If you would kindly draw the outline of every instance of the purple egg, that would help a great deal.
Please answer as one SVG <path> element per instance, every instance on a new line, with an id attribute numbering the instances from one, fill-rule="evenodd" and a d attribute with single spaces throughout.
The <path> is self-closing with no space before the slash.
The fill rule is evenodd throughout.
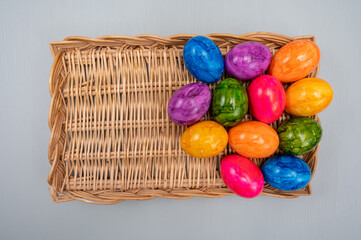
<path id="1" fill-rule="evenodd" d="M 171 120 L 175 123 L 179 125 L 190 125 L 200 120 L 205 114 L 207 112 L 211 102 L 211 93 L 209 88 L 206 84 L 200 83 L 192 83 L 182 87 L 173 94 L 168 103 L 168 114 Z"/>
<path id="2" fill-rule="evenodd" d="M 227 72 L 234 77 L 241 80 L 248 80 L 256 77 L 262 74 L 268 67 L 271 61 L 272 55 L 270 49 L 266 46 L 260 43 L 256 42 L 246 42 L 237 45 L 230 50 L 226 56 L 225 61 L 225 67 Z"/>

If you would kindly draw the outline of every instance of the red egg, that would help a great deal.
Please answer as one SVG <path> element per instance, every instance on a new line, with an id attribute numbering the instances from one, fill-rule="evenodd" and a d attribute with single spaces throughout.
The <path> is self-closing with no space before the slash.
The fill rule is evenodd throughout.
<path id="1" fill-rule="evenodd" d="M 264 185 L 264 180 L 263 175 L 261 171 L 256 164 L 247 158 L 243 157 L 239 155 L 229 155 L 222 159 L 221 166 L 221 175 L 224 182 L 230 190 L 231 190 L 236 194 L 242 197 L 248 198 L 252 198 L 258 196 L 262 192 Z"/>
<path id="2" fill-rule="evenodd" d="M 249 104 L 249 108 L 252 115 L 258 120 L 268 124 L 276 121 L 282 114 L 285 108 L 286 98 L 284 89 L 281 83 L 274 77 L 270 75 L 261 75 L 252 81 L 248 89 Z"/>

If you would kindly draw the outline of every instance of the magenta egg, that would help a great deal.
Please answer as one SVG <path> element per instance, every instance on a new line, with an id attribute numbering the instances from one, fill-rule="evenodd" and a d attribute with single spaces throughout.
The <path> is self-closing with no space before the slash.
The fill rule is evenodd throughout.
<path id="1" fill-rule="evenodd" d="M 222 178 L 227 187 L 236 194 L 242 197 L 248 198 L 252 198 L 258 196 L 262 191 L 264 187 L 264 180 L 263 175 L 261 171 L 256 164 L 249 159 L 239 155 L 229 155 L 222 159 L 221 166 L 221 170 L 220 170 Z"/>
<path id="2" fill-rule="evenodd" d="M 283 112 L 285 108 L 286 98 L 284 88 L 278 79 L 270 75 L 261 75 L 252 81 L 248 89 L 249 104 L 249 108 L 252 115 L 258 120 L 268 124 L 274 122 L 279 119 Z"/>

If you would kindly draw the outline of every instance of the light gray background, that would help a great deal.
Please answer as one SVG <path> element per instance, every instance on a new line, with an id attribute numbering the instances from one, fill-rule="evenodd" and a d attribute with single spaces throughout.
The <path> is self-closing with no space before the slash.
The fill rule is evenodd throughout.
<path id="1" fill-rule="evenodd" d="M 361 81 L 359 71 L 361 64 L 361 1 L 351 1 L 210 1 L 151 1 L 121 0 L 107 1 L 100 0 L 84 1 L 1 1 L 0 6 L 0 150 L 0 239 L 210 239 L 361 239 L 361 193 L 360 189 L 361 151 L 361 108 Z M 312 183 L 313 195 L 292 200 L 264 197 L 249 200 L 237 197 L 226 197 L 217 199 L 195 198 L 187 200 L 156 199 L 147 201 L 128 201 L 108 207 L 77 202 L 54 204 L 49 197 L 46 179 L 50 169 L 47 157 L 48 142 L 50 135 L 47 121 L 50 98 L 48 90 L 48 76 L 53 61 L 48 44 L 75 35 L 94 37 L 105 35 L 123 35 L 154 34 L 164 36 L 179 33 L 225 33 L 242 34 L 254 31 L 268 31 L 292 36 L 314 34 L 322 53 L 320 77 L 328 81 L 334 89 L 334 99 L 329 108 L 320 114 L 324 131 L 317 170 Z"/>

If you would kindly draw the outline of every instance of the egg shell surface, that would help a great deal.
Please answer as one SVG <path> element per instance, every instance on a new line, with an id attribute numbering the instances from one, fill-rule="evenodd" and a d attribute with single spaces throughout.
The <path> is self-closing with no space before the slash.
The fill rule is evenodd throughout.
<path id="1" fill-rule="evenodd" d="M 221 168 L 220 172 L 223 180 L 229 189 L 239 196 L 247 198 L 252 198 L 258 196 L 262 191 L 264 187 L 264 179 L 261 171 L 256 164 L 255 164 L 249 159 L 242 156 L 236 155 L 227 155 L 221 162 Z"/>
<path id="2" fill-rule="evenodd" d="M 224 68 L 224 61 L 221 52 L 216 44 L 210 39 L 206 37 L 202 36 L 197 36 L 190 39 L 185 45 L 183 51 L 183 56 L 184 62 L 189 72 L 197 79 L 205 83 L 213 83 L 219 80 L 222 76 Z"/>
<path id="3" fill-rule="evenodd" d="M 278 50 L 273 57 L 269 69 L 269 73 L 282 82 L 293 82 L 305 78 L 309 74 L 316 68 L 319 63 L 320 59 L 320 51 L 318 46 L 313 42 L 306 40 L 299 40 L 292 42 L 285 45 Z"/>
<path id="4" fill-rule="evenodd" d="M 321 79 L 315 78 L 305 78 L 294 83 L 286 89 L 286 102 L 285 111 L 292 115 L 301 116 L 311 116 L 317 114 L 321 112 L 328 107 L 331 102 L 333 98 L 333 90 L 331 86 L 325 81 Z"/>
<path id="5" fill-rule="evenodd" d="M 297 157 L 285 155 L 272 158 L 266 161 L 263 165 L 261 169 L 264 177 L 265 182 L 278 189 L 285 191 L 292 191 L 301 189 L 305 187 L 309 182 L 311 178 L 311 171 L 308 165 L 301 159 Z"/>
<path id="6" fill-rule="evenodd" d="M 206 84 L 200 83 L 192 83 L 182 87 L 175 92 L 169 100 L 168 105 L 167 111 L 170 118 L 173 122 L 179 125 L 190 125 L 195 123 L 201 119 L 205 115 L 209 108 L 211 101 L 211 93 L 209 88 Z"/>
<path id="7" fill-rule="evenodd" d="M 310 118 L 304 117 L 295 117 L 297 118 L 292 118 L 283 123 L 277 130 L 280 142 L 279 146 L 280 150 L 287 154 L 296 156 L 298 155 L 302 155 L 309 152 L 315 148 L 321 140 L 322 134 L 322 128 L 320 124 L 316 121 Z"/>
<path id="8" fill-rule="evenodd" d="M 195 157 L 202 158 L 207 158 L 212 157 L 217 155 L 224 150 L 227 145 L 228 141 L 228 136 L 227 132 L 223 126 L 216 122 L 212 121 L 201 121 L 187 128 L 184 132 L 181 138 L 181 146 L 184 151 L 190 155 Z"/>
<path id="9" fill-rule="evenodd" d="M 241 155 L 250 158 L 262 158 L 267 157 L 274 153 L 277 149 L 279 145 L 279 138 L 276 131 L 270 126 L 264 123 L 257 121 L 247 121 L 239 124 L 231 128 L 228 133 L 229 137 L 229 144 L 231 148 Z"/>
<path id="10" fill-rule="evenodd" d="M 224 126 L 233 126 L 239 123 L 244 117 L 248 110 L 248 98 L 246 89 L 242 85 L 239 81 L 233 78 L 227 78 L 219 83 L 215 89 L 213 93 L 212 102 L 212 114 L 215 120 L 219 123 Z"/>
<path id="11" fill-rule="evenodd" d="M 270 75 L 261 75 L 252 81 L 248 88 L 249 106 L 251 114 L 258 120 L 266 123 L 270 123 L 274 122 L 279 119 L 283 112 L 285 108 L 286 102 L 286 97 L 284 88 L 280 82 L 274 77 Z"/>
<path id="12" fill-rule="evenodd" d="M 225 60 L 225 67 L 227 72 L 232 76 L 238 79 L 243 80 L 247 80 L 252 79 L 262 74 L 267 69 L 271 62 L 272 54 L 269 48 L 263 44 L 256 42 L 244 42 L 233 47 L 227 54 Z"/>

